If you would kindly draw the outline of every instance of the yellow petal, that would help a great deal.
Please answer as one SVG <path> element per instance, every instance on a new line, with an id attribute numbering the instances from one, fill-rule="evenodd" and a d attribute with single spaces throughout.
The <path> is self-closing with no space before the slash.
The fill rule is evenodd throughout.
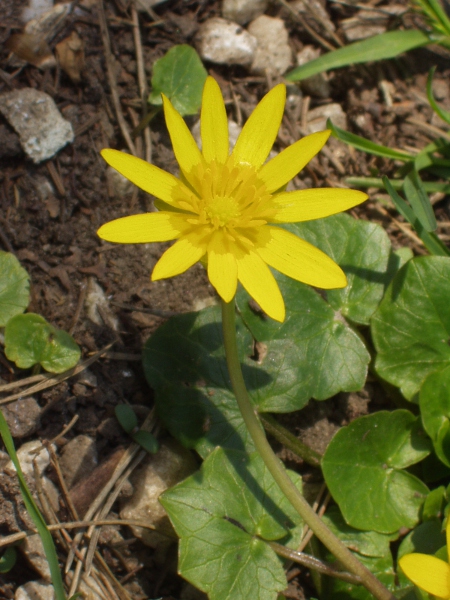
<path id="1" fill-rule="evenodd" d="M 208 248 L 208 277 L 211 283 L 214 287 L 221 298 L 226 302 L 230 302 L 233 298 L 236 292 L 237 284 L 237 266 L 235 256 L 228 248 L 223 236 L 217 233 L 213 236 Z"/>
<path id="2" fill-rule="evenodd" d="M 286 90 L 284 84 L 279 84 L 266 94 L 257 106 L 246 122 L 239 136 L 232 154 L 237 163 L 252 164 L 256 169 L 260 168 L 267 158 L 275 140 L 280 126 L 284 109 L 286 94 Z"/>
<path id="3" fill-rule="evenodd" d="M 202 155 L 195 141 L 186 124 L 180 114 L 175 110 L 170 101 L 163 93 L 162 93 L 165 119 L 170 136 L 175 156 L 186 178 L 191 183 L 195 183 L 190 175 L 194 167 L 198 165 L 202 160 Z"/>
<path id="4" fill-rule="evenodd" d="M 249 294 L 259 305 L 266 314 L 275 320 L 283 322 L 285 318 L 285 308 L 283 299 L 277 283 L 270 270 L 265 263 L 256 253 L 243 253 L 237 258 L 238 274 L 238 279 Z"/>
<path id="5" fill-rule="evenodd" d="M 228 123 L 226 111 L 220 88 L 216 81 L 212 77 L 208 77 L 204 86 L 203 93 L 201 115 L 201 127 L 202 149 L 203 156 L 206 162 L 216 161 L 223 164 L 227 159 L 229 150 L 228 127 Z"/>
<path id="6" fill-rule="evenodd" d="M 266 185 L 269 192 L 273 192 L 281 188 L 285 185 L 302 170 L 307 163 L 322 149 L 329 137 L 331 132 L 330 130 L 323 131 L 311 134 L 301 139 L 285 149 L 261 168 L 258 175 Z"/>
<path id="7" fill-rule="evenodd" d="M 450 565 L 434 556 L 417 553 L 404 555 L 399 561 L 399 565 L 405 574 L 415 585 L 429 593 L 441 598 L 446 599 L 450 598 Z"/>
<path id="8" fill-rule="evenodd" d="M 284 274 L 294 279 L 313 286 L 325 289 L 341 288 L 347 286 L 347 280 L 343 271 L 331 258 L 311 244 L 289 232 L 275 227 L 266 226 L 258 231 L 256 250 L 261 258 L 269 265 Z"/>
<path id="9" fill-rule="evenodd" d="M 367 194 L 359 191 L 337 188 L 317 188 L 281 193 L 273 197 L 273 201 L 278 211 L 272 221 L 279 223 L 298 222 L 317 219 L 329 216 L 346 210 L 364 201 L 368 198 Z"/>
<path id="10" fill-rule="evenodd" d="M 151 278 L 154 281 L 171 277 L 178 275 L 184 272 L 200 260 L 206 251 L 206 244 L 199 244 L 194 240 L 188 236 L 183 236 L 165 252 L 155 266 Z"/>
<path id="11" fill-rule="evenodd" d="M 97 233 L 101 239 L 111 242 L 120 243 L 145 243 L 169 241 L 178 238 L 182 231 L 186 230 L 186 218 L 166 212 L 155 212 L 123 217 L 109 222 L 100 227 Z"/>
<path id="12" fill-rule="evenodd" d="M 181 181 L 171 174 L 141 159 L 117 150 L 109 149 L 103 149 L 100 154 L 108 164 L 137 186 L 148 193 L 153 195 L 171 205 L 177 205 L 172 196 L 174 188 L 184 187 Z"/>
<path id="13" fill-rule="evenodd" d="M 447 518 L 446 530 L 446 534 L 447 550 L 448 555 L 449 559 L 449 564 L 450 562 L 450 517 Z"/>

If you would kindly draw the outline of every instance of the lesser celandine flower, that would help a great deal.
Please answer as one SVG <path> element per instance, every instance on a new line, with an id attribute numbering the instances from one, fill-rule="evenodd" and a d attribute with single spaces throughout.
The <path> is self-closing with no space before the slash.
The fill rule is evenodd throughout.
<path id="1" fill-rule="evenodd" d="M 433 595 L 439 598 L 450 599 L 450 519 L 448 519 L 446 529 L 448 562 L 431 555 L 416 553 L 407 554 L 399 559 L 399 565 L 405 574 L 416 586 Z"/>
<path id="2" fill-rule="evenodd" d="M 278 133 L 284 109 L 286 92 L 284 84 L 277 85 L 260 102 L 244 126 L 231 155 L 229 151 L 227 114 L 219 86 L 213 78 L 208 77 L 204 87 L 201 114 L 202 151 L 198 148 L 184 121 L 167 98 L 163 96 L 165 119 L 181 174 L 178 178 L 142 160 L 115 150 L 106 149 L 101 152 L 106 162 L 139 187 L 159 199 L 158 212 L 129 216 L 106 223 L 97 233 L 104 240 L 120 243 L 144 243 L 176 240 L 157 262 L 152 274 L 153 281 L 181 274 L 200 260 L 206 263 L 209 280 L 224 301 L 229 303 L 235 296 L 238 280 L 270 317 L 283 322 L 285 315 L 284 303 L 278 286 L 269 266 L 301 282 L 325 289 L 346 287 L 346 277 L 338 265 L 320 250 L 277 225 L 281 223 L 297 222 L 321 218 L 343 211 L 364 201 L 367 197 L 365 193 L 344 189 L 323 188 L 284 192 L 284 186 L 322 149 L 330 134 L 330 130 L 307 135 L 266 163 L 267 158 Z"/>

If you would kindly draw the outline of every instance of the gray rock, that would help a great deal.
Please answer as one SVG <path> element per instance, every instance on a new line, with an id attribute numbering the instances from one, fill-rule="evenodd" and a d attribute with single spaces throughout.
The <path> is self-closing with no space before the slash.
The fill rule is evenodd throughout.
<path id="1" fill-rule="evenodd" d="M 219 64 L 235 64 L 247 66 L 253 62 L 257 46 L 257 40 L 240 26 L 236 23 L 217 17 L 205 21 L 200 27 L 196 37 L 196 45 L 201 58 Z"/>
<path id="2" fill-rule="evenodd" d="M 334 124 L 341 128 L 346 129 L 347 127 L 347 117 L 340 104 L 334 103 L 330 103 L 316 108 L 308 112 L 307 117 L 307 125 L 308 133 L 312 133 L 325 130 L 327 119 L 330 118 Z"/>
<path id="3" fill-rule="evenodd" d="M 306 94 L 320 98 L 328 98 L 330 94 L 330 87 L 327 74 L 325 73 L 319 73 L 306 79 L 301 82 L 301 86 Z M 301 66 L 319 57 L 320 55 L 320 49 L 314 47 L 310 45 L 306 45 L 297 55 L 297 65 Z"/>
<path id="4" fill-rule="evenodd" d="M 222 7 L 222 16 L 226 19 L 233 21 L 241 25 L 245 24 L 265 13 L 268 6 L 268 0 L 223 0 Z"/>
<path id="5" fill-rule="evenodd" d="M 27 537 L 19 547 L 20 551 L 33 568 L 45 582 L 51 582 L 51 575 L 49 566 L 41 539 L 38 533 Z"/>
<path id="6" fill-rule="evenodd" d="M 362 9 L 357 12 L 353 17 L 341 20 L 341 26 L 348 42 L 353 42 L 369 38 L 381 34 L 385 32 L 389 23 L 389 19 L 394 16 L 398 16 L 405 12 L 405 7 L 401 5 L 386 5 L 379 11 L 375 8 L 371 10 Z"/>
<path id="7" fill-rule="evenodd" d="M 63 447 L 59 461 L 60 467 L 66 484 L 69 489 L 84 477 L 89 475 L 98 464 L 97 448 L 94 440 L 86 435 L 79 435 L 71 440 Z"/>
<path id="8" fill-rule="evenodd" d="M 257 47 L 254 58 L 250 69 L 252 73 L 263 74 L 267 72 L 271 75 L 275 77 L 282 75 L 288 70 L 292 63 L 292 52 L 288 42 L 289 36 L 283 20 L 262 15 L 250 23 L 247 31 L 257 39 Z"/>
<path id="9" fill-rule="evenodd" d="M 35 163 L 39 163 L 53 156 L 63 147 L 74 140 L 74 134 L 71 123 L 64 119 L 49 95 L 33 88 L 22 88 L 24 89 L 8 92 L 0 95 L 0 111 L 19 135 L 21 145 L 24 151 Z"/>
<path id="10" fill-rule="evenodd" d="M 33 462 L 35 462 L 39 474 L 42 475 L 50 462 L 50 456 L 48 451 L 39 440 L 33 440 L 22 445 L 17 451 L 17 456 L 23 472 L 25 476 L 30 478 L 30 480 L 34 480 L 34 475 Z M 5 468 L 12 470 L 16 470 L 15 469 L 11 460 Z"/>
<path id="11" fill-rule="evenodd" d="M 28 5 L 23 8 L 21 15 L 21 19 L 23 23 L 26 23 L 33 19 L 37 18 L 52 8 L 54 3 L 53 0 L 29 0 Z"/>
<path id="12" fill-rule="evenodd" d="M 40 417 L 42 410 L 34 397 L 25 397 L 17 400 L 6 405 L 2 408 L 3 414 L 7 423 L 13 438 L 20 438 L 25 437 L 33 433 L 40 425 Z"/>
<path id="13" fill-rule="evenodd" d="M 159 496 L 166 490 L 190 475 L 197 469 L 197 465 L 191 453 L 173 440 L 163 442 L 157 454 L 148 456 L 145 460 L 133 473 L 130 478 L 134 491 L 132 496 L 122 501 L 122 507 L 120 512 L 121 518 L 125 519 L 142 521 L 154 524 L 157 529 L 172 531 L 171 525 L 165 510 L 159 502 Z M 155 531 L 138 527 L 132 527 L 133 534 L 140 539 L 147 545 L 156 548 L 163 552 L 170 540 Z"/>
<path id="14" fill-rule="evenodd" d="M 14 600 L 54 600 L 55 596 L 53 585 L 45 583 L 41 583 L 37 581 L 30 581 L 16 589 Z"/>

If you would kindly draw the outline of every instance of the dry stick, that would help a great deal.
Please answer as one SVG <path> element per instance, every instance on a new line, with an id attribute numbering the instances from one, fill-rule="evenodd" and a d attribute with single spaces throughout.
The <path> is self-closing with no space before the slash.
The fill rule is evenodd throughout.
<path id="1" fill-rule="evenodd" d="M 332 28 L 329 21 L 323 21 L 321 16 L 315 8 L 314 3 L 310 2 L 306 2 L 305 0 L 301 0 L 302 3 L 306 10 L 309 11 L 316 21 L 318 23 L 323 27 L 338 45 L 342 47 L 344 44 Z"/>
<path id="2" fill-rule="evenodd" d="M 136 157 L 136 149 L 131 137 L 121 109 L 120 101 L 118 92 L 113 64 L 114 64 L 110 45 L 110 41 L 106 18 L 104 7 L 103 0 L 98 0 L 98 12 L 100 31 L 103 44 L 107 71 L 108 81 L 115 110 L 117 120 L 123 136 L 131 153 Z"/>
<path id="3" fill-rule="evenodd" d="M 103 489 L 94 501 L 84 517 L 86 520 L 90 520 L 96 513 L 114 486 L 119 477 L 123 474 L 141 448 L 141 446 L 135 443 L 132 443 L 129 448 L 125 451 L 110 480 Z M 151 411 L 143 423 L 142 429 L 150 427 L 155 415 Z M 69 572 L 74 556 L 74 550 L 72 549 L 69 554 L 67 561 L 66 560 L 65 572 Z M 76 535 L 74 542 L 74 546 L 80 542 L 83 533 Z"/>
<path id="4" fill-rule="evenodd" d="M 95 362 L 113 346 L 115 342 L 112 342 L 96 353 L 93 356 L 82 363 L 65 372 L 55 376 L 46 376 L 37 384 L 21 392 L 12 395 L 0 400 L 0 405 L 6 404 L 23 397 L 32 395 L 47 388 L 52 387 L 82 372 L 93 363 Z"/>
<path id="5" fill-rule="evenodd" d="M 147 112 L 146 108 L 147 104 L 148 89 L 144 63 L 143 51 L 140 30 L 138 12 L 133 2 L 131 12 L 133 24 L 133 34 L 136 52 L 136 57 L 137 71 L 140 95 L 142 100 L 143 112 L 143 117 L 145 118 Z M 144 157 L 146 161 L 150 163 L 152 158 L 152 147 L 150 131 L 149 127 L 145 127 L 143 132 L 145 149 L 144 152 Z"/>

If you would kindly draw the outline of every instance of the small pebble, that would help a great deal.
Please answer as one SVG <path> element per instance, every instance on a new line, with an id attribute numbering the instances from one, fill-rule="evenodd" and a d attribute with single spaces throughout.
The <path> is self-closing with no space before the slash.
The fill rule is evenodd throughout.
<path id="1" fill-rule="evenodd" d="M 257 46 L 257 40 L 240 26 L 236 23 L 217 17 L 205 21 L 199 28 L 196 38 L 196 45 L 201 58 L 219 64 L 234 64 L 248 66 L 253 62 Z"/>
<path id="2" fill-rule="evenodd" d="M 223 0 L 222 7 L 222 16 L 226 19 L 233 21 L 241 25 L 244 25 L 261 15 L 264 14 L 268 6 L 268 0 Z"/>
<path id="3" fill-rule="evenodd" d="M 286 72 L 292 64 L 292 52 L 288 42 L 288 33 L 286 28 L 282 19 L 262 15 L 250 23 L 247 31 L 257 39 L 257 47 L 254 58 L 250 69 L 252 73 L 259 74 L 263 74 L 267 73 L 274 77 L 280 76 Z"/>

